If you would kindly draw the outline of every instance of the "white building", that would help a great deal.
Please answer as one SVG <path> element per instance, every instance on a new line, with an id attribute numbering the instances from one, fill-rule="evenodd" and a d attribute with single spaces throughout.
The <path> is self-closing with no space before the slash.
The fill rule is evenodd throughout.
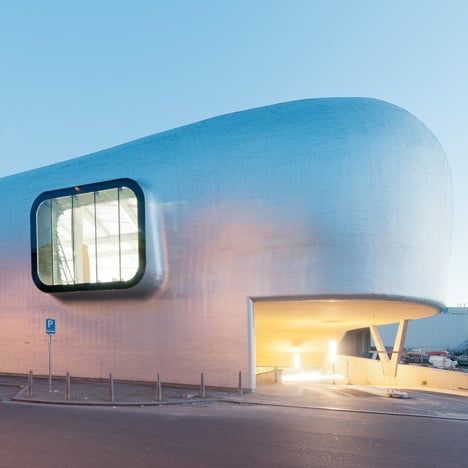
<path id="1" fill-rule="evenodd" d="M 464 307 L 448 307 L 439 314 L 432 316 L 409 322 L 405 342 L 405 348 L 430 352 L 438 352 L 450 350 L 461 344 L 468 339 L 468 308 Z M 397 324 L 379 326 L 380 333 L 385 344 L 391 346 L 393 342 L 397 327 Z"/>
<path id="2" fill-rule="evenodd" d="M 447 159 L 436 138 L 418 119 L 402 109 L 382 101 L 362 98 L 333 98 L 291 102 L 226 115 L 148 137 L 90 155 L 1 179 L 0 293 L 1 297 L 0 372 L 47 374 L 46 318 L 56 318 L 57 332 L 54 338 L 54 373 L 101 378 L 112 372 L 117 379 L 152 380 L 158 371 L 165 382 L 196 384 L 203 370 L 207 385 L 236 387 L 238 372 L 242 371 L 246 388 L 255 388 L 255 366 L 292 366 L 294 355 L 300 355 L 304 366 L 318 366 L 326 359 L 329 340 L 339 340 L 346 330 L 382 324 L 429 316 L 443 309 L 451 233 L 451 180 Z"/>

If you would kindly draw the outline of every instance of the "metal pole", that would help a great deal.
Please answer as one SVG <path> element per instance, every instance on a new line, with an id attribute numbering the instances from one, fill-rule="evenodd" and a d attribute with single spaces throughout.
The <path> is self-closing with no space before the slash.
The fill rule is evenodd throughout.
<path id="1" fill-rule="evenodd" d="M 49 353 L 49 392 L 52 392 L 52 346 L 51 348 L 52 342 L 52 334 L 49 334 L 49 343 L 48 347 Z"/>
<path id="2" fill-rule="evenodd" d="M 238 390 L 240 395 L 244 394 L 243 393 L 242 376 L 242 371 L 239 371 L 238 386 Z"/>
<path id="3" fill-rule="evenodd" d="M 65 400 L 70 400 L 70 392 L 71 394 L 70 387 L 70 374 L 68 371 L 66 375 L 65 388 Z"/>
<path id="4" fill-rule="evenodd" d="M 205 398 L 206 397 L 205 386 L 204 379 L 204 375 L 202 371 L 201 375 L 200 392 L 200 396 L 201 398 Z"/>
<path id="5" fill-rule="evenodd" d="M 162 390 L 160 378 L 159 372 L 157 375 L 156 393 L 156 400 L 158 401 L 162 401 Z"/>
<path id="6" fill-rule="evenodd" d="M 109 378 L 110 382 L 109 397 L 110 401 L 114 402 L 114 382 L 112 373 L 110 373 Z"/>
<path id="7" fill-rule="evenodd" d="M 32 397 L 33 395 L 33 372 L 31 369 L 29 372 L 27 390 L 27 397 Z"/>

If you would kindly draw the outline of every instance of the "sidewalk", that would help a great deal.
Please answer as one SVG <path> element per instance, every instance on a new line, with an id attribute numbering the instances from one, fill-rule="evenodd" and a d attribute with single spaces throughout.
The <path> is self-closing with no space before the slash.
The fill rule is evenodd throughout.
<path id="1" fill-rule="evenodd" d="M 50 389 L 48 378 L 34 376 L 31 396 L 28 395 L 28 377 L 0 375 L 0 394 L 3 394 L 4 399 L 21 402 L 34 402 L 39 403 L 114 406 L 139 406 L 196 403 L 224 400 L 241 395 L 234 392 L 225 392 L 205 390 L 205 398 L 200 397 L 200 389 L 190 388 L 177 388 L 165 386 L 161 386 L 161 397 L 158 396 L 156 383 L 138 383 L 114 381 L 112 388 L 109 380 L 71 379 L 70 384 L 69 399 L 66 393 L 66 378 L 54 378 Z"/>
<path id="2" fill-rule="evenodd" d="M 52 379 L 52 387 L 50 392 L 48 377 L 34 377 L 32 395 L 28 397 L 28 380 L 26 376 L 0 375 L 0 400 L 18 402 L 71 405 L 118 406 L 154 406 L 194 404 L 199 405 L 221 403 L 285 407 L 291 408 L 401 415 L 417 417 L 430 417 L 468 421 L 468 390 L 443 391 L 429 388 L 416 388 L 408 390 L 408 398 L 388 398 L 388 388 L 365 386 L 318 384 L 262 384 L 253 392 L 224 391 L 205 389 L 205 398 L 200 396 L 200 388 L 178 388 L 162 385 L 161 402 L 159 400 L 155 383 L 141 383 L 114 381 L 112 394 L 110 380 L 99 380 L 72 378 L 68 400 L 65 390 L 65 377 Z"/>

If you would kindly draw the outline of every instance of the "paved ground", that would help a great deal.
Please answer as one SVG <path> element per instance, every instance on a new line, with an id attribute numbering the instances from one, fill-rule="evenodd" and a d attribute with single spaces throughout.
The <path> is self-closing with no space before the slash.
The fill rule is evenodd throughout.
<path id="1" fill-rule="evenodd" d="M 161 402 L 158 398 L 155 384 L 143 384 L 114 382 L 112 398 L 110 381 L 83 380 L 71 379 L 70 396 L 68 400 L 65 391 L 65 378 L 52 380 L 52 391 L 49 391 L 49 382 L 47 378 L 34 378 L 32 396 L 28 395 L 27 377 L 18 376 L 0 375 L 0 399 L 4 401 L 29 402 L 56 404 L 126 406 L 130 405 L 139 406 L 175 405 L 226 402 L 244 405 L 259 405 L 307 408 L 353 412 L 392 414 L 468 421 L 468 391 L 462 390 L 443 393 L 424 388 L 407 390 L 398 389 L 396 396 L 405 396 L 409 398 L 396 398 L 388 396 L 389 388 L 323 384 L 261 384 L 254 393 L 223 392 L 207 389 L 205 398 L 200 397 L 200 389 L 185 389 L 163 386 Z"/>
<path id="2" fill-rule="evenodd" d="M 66 404 L 109 405 L 113 406 L 126 405 L 142 405 L 181 404 L 195 400 L 201 400 L 199 389 L 178 388 L 162 386 L 160 400 L 157 393 L 156 384 L 134 383 L 114 381 L 112 387 L 109 380 L 70 379 L 70 388 L 69 395 L 66 394 L 66 387 L 65 378 L 54 378 L 50 387 L 48 378 L 33 378 L 32 390 L 28 390 L 28 377 L 0 375 L 0 398 L 7 400 L 43 403 Z M 233 392 L 205 392 L 204 401 L 218 400 L 225 395 L 233 395 Z"/>
<path id="3" fill-rule="evenodd" d="M 425 388 L 406 390 L 408 398 L 387 397 L 387 388 L 329 384 L 325 383 L 263 384 L 253 393 L 220 392 L 206 389 L 206 398 L 200 398 L 199 389 L 181 389 L 163 386 L 161 403 L 156 399 L 156 385 L 114 382 L 114 401 L 110 401 L 110 382 L 72 379 L 69 400 L 65 399 L 65 383 L 63 378 L 54 380 L 50 392 L 48 378 L 35 379 L 32 396 L 28 396 L 27 377 L 0 376 L 0 438 L 1 466 L 6 468 L 24 466 L 59 468 L 134 466 L 143 468 L 156 466 L 173 467 L 256 467 L 301 468 L 311 466 L 329 468 L 340 466 L 348 468 L 389 467 L 457 468 L 466 465 L 468 454 L 466 439 L 468 424 L 468 391 L 436 392 Z"/>
<path id="4" fill-rule="evenodd" d="M 288 406 L 240 405 L 219 402 L 184 405 L 136 406 L 95 406 L 18 403 L 8 401 L 0 403 L 0 467 L 5 468 L 31 467 L 38 468 L 113 468 L 117 467 L 150 468 L 158 467 L 171 468 L 311 468 L 396 468 L 459 468 L 465 466 L 468 455 L 466 440 L 468 421 L 386 414 L 300 408 Z M 343 395 L 342 400 L 362 400 L 366 397 Z"/>

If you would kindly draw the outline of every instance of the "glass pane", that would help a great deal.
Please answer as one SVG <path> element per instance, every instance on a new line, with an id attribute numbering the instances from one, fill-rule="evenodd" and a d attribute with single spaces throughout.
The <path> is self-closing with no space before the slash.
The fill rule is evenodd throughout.
<path id="1" fill-rule="evenodd" d="M 74 257 L 75 275 L 76 283 L 96 283 L 96 241 L 95 218 L 94 192 L 74 196 L 73 209 L 73 237 Z"/>
<path id="2" fill-rule="evenodd" d="M 127 281 L 134 277 L 138 270 L 139 265 L 138 222 L 138 208 L 137 199 L 133 191 L 126 187 L 119 188 L 120 212 L 120 237 L 121 259 L 121 277 L 122 281 Z"/>
<path id="3" fill-rule="evenodd" d="M 129 180 L 130 188 L 124 184 L 127 179 L 114 181 L 80 187 L 72 187 L 55 192 L 55 199 L 50 192 L 42 194 L 35 202 L 36 210 L 35 219 L 36 241 L 34 247 L 36 254 L 36 269 L 33 273 L 33 278 L 39 288 L 47 292 L 114 288 L 114 283 L 127 283 L 115 285 L 116 289 L 130 287 L 141 279 L 145 265 L 140 265 L 141 247 L 144 252 L 144 220 L 139 203 L 143 201 L 139 187 Z M 107 283 L 100 286 L 91 286 L 99 283 Z"/>
<path id="4" fill-rule="evenodd" d="M 120 269 L 119 221 L 118 189 L 117 188 L 96 192 L 96 227 L 97 269 L 97 282 L 115 282 L 121 280 Z"/>
<path id="5" fill-rule="evenodd" d="M 46 200 L 40 204 L 37 210 L 36 217 L 37 247 L 37 266 L 38 276 L 44 284 L 51 285 L 53 284 L 52 266 L 52 244 L 51 221 L 51 200 Z"/>
<path id="6" fill-rule="evenodd" d="M 72 238 L 72 197 L 57 198 L 52 200 L 52 224 L 53 228 L 52 232 L 53 242 L 53 284 L 71 284 L 75 283 L 74 270 L 73 245 Z"/>

